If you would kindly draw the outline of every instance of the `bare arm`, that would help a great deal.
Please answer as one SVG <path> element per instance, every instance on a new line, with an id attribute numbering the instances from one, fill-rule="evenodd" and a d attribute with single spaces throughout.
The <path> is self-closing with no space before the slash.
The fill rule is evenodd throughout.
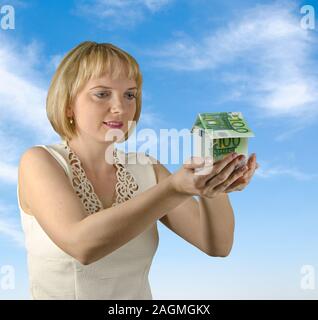
<path id="1" fill-rule="evenodd" d="M 117 206 L 100 211 L 76 223 L 76 231 L 80 240 L 82 247 L 86 253 L 86 260 L 90 262 L 98 259 L 110 253 L 126 243 L 141 233 L 163 216 L 165 212 L 177 206 L 189 197 L 179 194 L 172 189 L 170 183 L 169 179 L 152 187 L 133 198 Z"/>
<path id="2" fill-rule="evenodd" d="M 201 229 L 203 241 L 206 245 L 208 251 L 211 252 L 218 256 L 227 256 L 230 252 L 233 244 L 234 232 L 234 213 L 228 196 L 226 193 L 213 198 L 209 198 L 199 197 L 199 207 L 201 224 Z"/>
<path id="3" fill-rule="evenodd" d="M 84 264 L 91 263 L 114 251 L 141 233 L 163 216 L 165 213 L 188 199 L 188 195 L 177 193 L 171 186 L 170 179 L 167 179 L 120 205 L 102 210 L 92 215 L 87 215 L 80 200 L 76 195 L 63 170 L 53 157 L 45 150 L 39 147 L 33 147 L 22 156 L 19 168 L 19 181 L 23 181 L 23 185 L 28 194 L 27 203 L 32 213 L 49 237 L 63 250 Z"/>
<path id="4" fill-rule="evenodd" d="M 178 206 L 168 212 L 159 220 L 168 228 L 179 236 L 210 256 L 217 257 L 225 257 L 230 253 L 233 242 L 234 234 L 234 216 L 232 207 L 230 202 L 228 196 L 225 194 L 212 199 L 200 197 L 198 202 L 193 196 L 188 195 L 188 199 Z M 150 156 L 151 160 L 157 164 L 153 164 L 156 174 L 158 183 L 168 178 L 172 174 L 164 165 Z"/>

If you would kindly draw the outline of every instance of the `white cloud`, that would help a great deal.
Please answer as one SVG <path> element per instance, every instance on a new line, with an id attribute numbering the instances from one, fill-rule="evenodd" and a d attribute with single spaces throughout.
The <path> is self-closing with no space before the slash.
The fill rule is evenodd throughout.
<path id="1" fill-rule="evenodd" d="M 10 119 L 17 125 L 21 126 L 20 128 L 26 127 L 32 129 L 40 135 L 43 134 L 48 135 L 50 131 L 47 125 L 48 120 L 46 119 L 45 106 L 45 91 L 25 79 L 14 74 L 13 72 L 0 67 L 0 87 L 1 107 L 5 108 L 6 112 L 2 113 L 1 120 Z"/>
<path id="2" fill-rule="evenodd" d="M 242 13 L 240 17 L 233 20 L 226 25 L 206 35 L 202 39 L 198 37 L 194 39 L 184 33 L 177 33 L 177 39 L 148 52 L 154 59 L 155 65 L 176 70 L 190 71 L 211 70 L 215 77 L 226 84 L 225 94 L 226 98 L 220 97 L 220 101 L 243 101 L 254 107 L 261 118 L 270 117 L 303 118 L 304 122 L 308 121 L 318 114 L 316 106 L 318 99 L 318 87 L 317 63 L 314 58 L 316 42 L 312 31 L 305 30 L 300 27 L 300 15 L 295 14 L 297 8 L 294 3 L 283 2 L 285 4 L 267 5 L 260 5 Z"/>
<path id="3" fill-rule="evenodd" d="M 261 178 L 265 178 L 265 179 L 284 176 L 292 178 L 299 181 L 305 181 L 318 180 L 318 174 L 312 173 L 314 174 L 311 174 L 305 173 L 296 168 L 289 168 L 280 166 L 269 168 L 264 169 L 261 164 L 261 166 L 255 171 L 255 175 Z"/>
<path id="4" fill-rule="evenodd" d="M 26 46 L 11 42 L 9 43 L 8 39 L 1 37 L 0 60 L 0 94 L 1 108 L 6 111 L 1 113 L 0 119 L 1 121 L 0 135 L 5 137 L 8 126 L 15 129 L 17 132 L 26 129 L 36 137 L 40 137 L 46 141 L 53 138 L 53 132 L 46 115 L 45 105 L 46 91 L 40 84 L 44 82 L 36 68 L 38 67 L 37 63 L 41 60 L 39 56 L 39 46 L 35 41 Z M 11 140 L 8 135 L 5 143 Z"/>
<path id="5" fill-rule="evenodd" d="M 303 157 L 293 150 L 284 151 L 278 153 L 274 153 L 269 160 L 257 160 L 259 167 L 255 172 L 255 176 L 262 179 L 289 178 L 301 182 L 318 181 L 318 171 L 309 169 L 308 172 L 304 172 L 303 168 L 299 168 L 297 164 L 299 159 L 302 159 Z"/>
<path id="6" fill-rule="evenodd" d="M 39 67 L 45 59 L 41 53 L 41 45 L 34 41 L 27 45 L 23 45 L 16 42 L 10 42 L 4 37 L 0 37 L 2 46 L 0 48 L 0 108 L 6 112 L 0 112 L 0 154 L 5 155 L 1 160 L 0 165 L 0 182 L 8 184 L 15 184 L 17 181 L 17 163 L 25 148 L 34 144 L 49 144 L 59 140 L 59 136 L 55 133 L 48 120 L 46 113 L 45 102 L 47 91 L 43 84 L 49 81 L 42 79 L 41 72 L 45 74 L 50 70 L 52 72 L 57 66 L 62 57 L 60 54 L 53 55 L 49 60 L 49 64 Z M 150 127 L 154 129 L 164 122 L 159 114 L 152 111 L 143 103 L 142 113 L 138 127 Z M 151 100 L 151 98 L 146 93 L 145 100 Z M 24 139 L 27 135 L 32 139 Z"/>
<path id="7" fill-rule="evenodd" d="M 153 14 L 161 10 L 175 0 L 94 0 L 89 3 L 85 2 L 82 2 L 78 4 L 75 10 L 75 14 L 79 14 L 88 18 L 98 18 L 101 25 L 110 29 L 120 26 L 132 26 L 142 21 L 149 13 Z"/>
<path id="8" fill-rule="evenodd" d="M 0 235 L 10 239 L 11 240 L 17 245 L 24 248 L 25 244 L 24 239 L 24 235 L 22 230 L 20 221 L 17 221 L 17 219 L 13 219 L 13 215 L 15 210 L 13 206 L 8 205 L 4 205 L 2 202 L 0 205 Z"/>
<path id="9" fill-rule="evenodd" d="M 165 6 L 166 6 L 173 1 L 171 0 L 142 0 L 138 1 L 142 4 L 143 4 L 150 10 L 154 12 L 159 10 Z"/>
<path id="10" fill-rule="evenodd" d="M 54 72 L 57 68 L 65 54 L 61 55 L 63 54 L 55 54 L 57 55 L 53 55 L 49 58 L 48 67 L 48 71 L 50 72 Z"/>
<path id="11" fill-rule="evenodd" d="M 159 129 L 167 123 L 163 120 L 162 115 L 157 112 L 151 111 L 151 109 L 147 105 L 145 112 L 142 109 L 142 113 L 140 119 L 140 123 L 138 123 L 138 126 L 143 127 L 150 128 L 154 130 Z"/>
<path id="12" fill-rule="evenodd" d="M 55 140 L 57 136 L 53 130 L 47 118 L 45 106 L 46 90 L 43 86 L 44 81 L 38 70 L 43 58 L 41 56 L 41 46 L 35 40 L 26 45 L 19 44 L 1 35 L 0 40 L 1 44 L 0 51 L 0 107 L 2 111 L 0 114 L 0 152 L 3 156 L 1 160 L 0 169 L 0 180 L 4 183 L 16 183 L 17 179 L 17 162 L 25 147 L 32 142 L 40 141 L 45 144 Z M 33 141 L 24 139 L 25 136 L 29 136 Z"/>
<path id="13" fill-rule="evenodd" d="M 3 161 L 0 161 L 0 180 L 6 183 L 15 183 L 17 182 L 18 168 L 17 166 L 7 163 Z"/>
<path id="14" fill-rule="evenodd" d="M 309 123 L 308 123 L 306 118 L 302 119 L 300 119 L 300 122 L 297 118 L 296 120 L 294 124 L 293 122 L 290 126 L 291 128 L 279 134 L 275 137 L 275 141 L 281 142 L 286 140 L 293 136 L 297 133 L 307 128 Z M 299 121 L 299 123 L 296 122 L 297 121 Z"/>

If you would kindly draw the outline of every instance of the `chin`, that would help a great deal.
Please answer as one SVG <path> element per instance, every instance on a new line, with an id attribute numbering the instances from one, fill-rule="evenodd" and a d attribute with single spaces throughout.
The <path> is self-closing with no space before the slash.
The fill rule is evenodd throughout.
<path id="1" fill-rule="evenodd" d="M 125 135 L 127 131 L 127 128 L 124 127 L 119 129 L 106 128 L 102 131 L 104 131 L 104 137 L 103 141 L 105 141 L 106 135 L 108 138 L 107 142 L 108 140 L 110 143 L 109 139 L 113 139 L 111 141 L 115 142 L 113 143 L 123 142 L 125 138 Z M 115 130 L 113 135 L 107 132 L 112 132 L 109 130 Z M 121 131 L 118 131 L 119 130 Z"/>

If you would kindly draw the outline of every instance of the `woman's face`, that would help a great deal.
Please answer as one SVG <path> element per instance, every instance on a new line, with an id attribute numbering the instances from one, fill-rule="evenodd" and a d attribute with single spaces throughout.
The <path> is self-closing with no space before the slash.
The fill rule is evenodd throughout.
<path id="1" fill-rule="evenodd" d="M 105 136 L 109 130 L 113 130 L 103 122 L 112 121 L 121 121 L 124 125 L 119 129 L 123 131 L 123 136 L 128 130 L 128 122 L 133 120 L 136 110 L 136 96 L 137 90 L 135 80 L 130 80 L 126 78 L 111 79 L 107 74 L 98 79 L 90 79 L 76 97 L 72 107 L 73 115 L 78 133 L 88 135 L 99 140 L 105 141 Z"/>

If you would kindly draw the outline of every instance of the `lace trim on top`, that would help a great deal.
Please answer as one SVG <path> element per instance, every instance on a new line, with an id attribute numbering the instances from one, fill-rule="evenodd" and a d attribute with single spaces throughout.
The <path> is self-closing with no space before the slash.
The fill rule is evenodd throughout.
<path id="1" fill-rule="evenodd" d="M 90 215 L 103 209 L 103 205 L 95 192 L 92 184 L 86 175 L 79 158 L 68 145 L 67 141 L 63 141 L 64 148 L 67 152 L 67 158 L 72 171 L 72 185 L 76 193 L 81 200 L 86 210 Z M 119 160 L 117 147 L 113 151 L 114 163 L 117 169 L 116 173 L 117 181 L 115 188 L 116 196 L 116 200 L 112 203 L 111 208 L 130 199 L 136 194 L 139 188 L 134 177 Z"/>

